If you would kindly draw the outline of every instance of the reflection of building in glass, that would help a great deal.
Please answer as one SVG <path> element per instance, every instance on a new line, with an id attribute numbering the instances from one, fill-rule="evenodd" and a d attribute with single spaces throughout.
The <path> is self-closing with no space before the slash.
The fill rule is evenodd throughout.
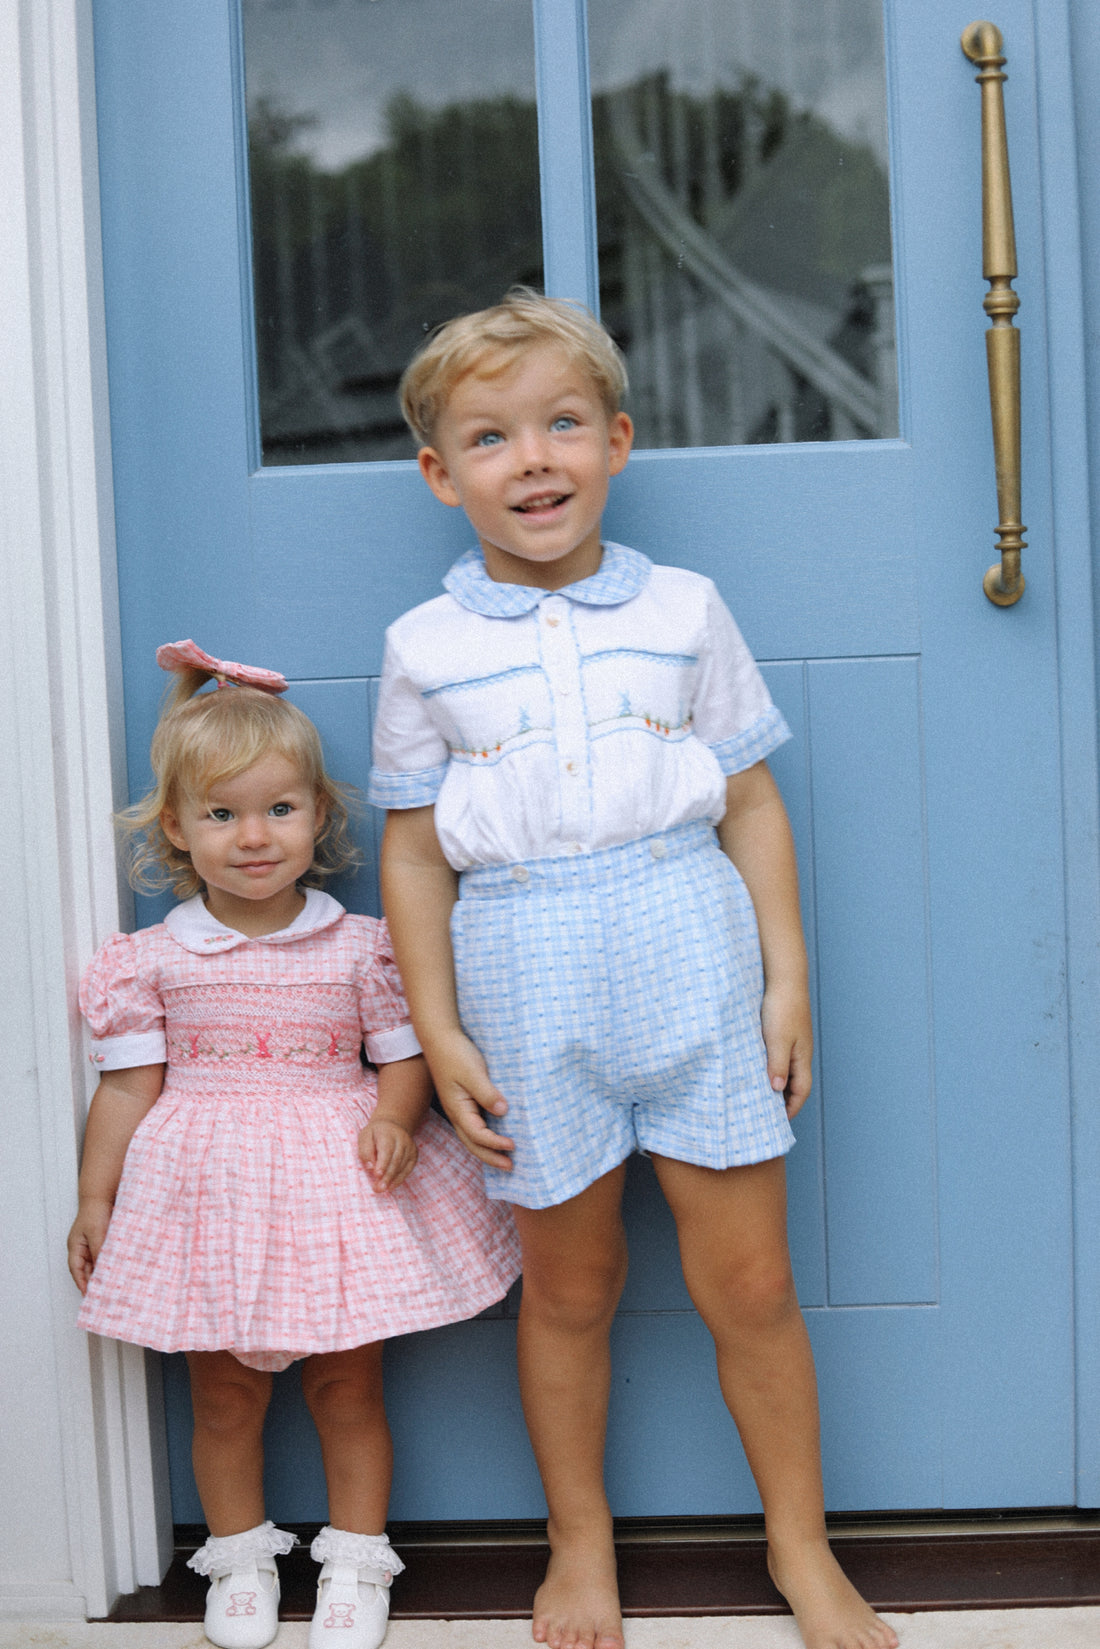
<path id="1" fill-rule="evenodd" d="M 898 433 L 888 179 L 870 146 L 840 137 L 828 124 L 747 78 L 736 92 L 713 90 L 698 96 L 671 87 L 663 70 L 595 100 L 594 111 L 601 260 L 601 304 L 604 318 L 628 353 L 639 444 L 656 447 L 863 438 Z"/>
<path id="2" fill-rule="evenodd" d="M 897 433 L 888 183 L 883 166 L 869 145 L 840 136 L 829 124 L 748 78 L 738 90 L 682 91 L 659 71 L 593 98 L 602 314 L 627 353 L 639 445 L 656 447 L 871 437 Z M 541 284 L 541 244 L 536 117 L 534 103 L 510 96 L 468 100 L 429 110 L 405 95 L 389 103 L 386 143 L 339 171 L 323 171 L 295 145 L 307 123 L 280 116 L 268 101 L 254 100 L 250 118 L 253 248 L 264 461 L 277 464 L 411 456 L 393 395 L 401 369 L 427 329 L 454 314 L 492 302 L 515 280 Z"/>

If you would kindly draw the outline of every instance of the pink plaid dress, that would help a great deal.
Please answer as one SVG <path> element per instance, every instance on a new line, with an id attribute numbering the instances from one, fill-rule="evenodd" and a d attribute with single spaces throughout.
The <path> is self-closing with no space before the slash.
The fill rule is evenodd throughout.
<path id="1" fill-rule="evenodd" d="M 305 909 L 288 929 L 252 940 L 216 922 L 199 897 L 177 907 L 162 925 L 105 941 L 81 984 L 81 1006 L 92 1030 L 92 1061 L 101 1071 L 167 1061 L 163 1092 L 131 1139 L 111 1223 L 78 1319 L 87 1330 L 164 1351 L 227 1349 L 251 1367 L 276 1370 L 307 1354 L 342 1349 L 467 1318 L 501 1298 L 519 1273 L 518 1242 L 509 1212 L 484 1197 L 481 1172 L 446 1123 L 431 1113 L 417 1135 L 420 1158 L 408 1180 L 394 1191 L 375 1193 L 357 1155 L 357 1135 L 377 1104 L 376 1079 L 359 1061 L 362 1043 L 374 1064 L 403 1059 L 417 1052 L 384 922 L 346 913 L 331 896 L 310 889 Z"/>

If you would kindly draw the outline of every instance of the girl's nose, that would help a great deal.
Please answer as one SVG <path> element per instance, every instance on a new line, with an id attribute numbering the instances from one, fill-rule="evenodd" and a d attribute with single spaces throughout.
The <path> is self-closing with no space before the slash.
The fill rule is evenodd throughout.
<path id="1" fill-rule="evenodd" d="M 249 845 L 265 841 L 267 834 L 267 814 L 244 814 L 239 817 L 238 824 L 238 841 Z"/>

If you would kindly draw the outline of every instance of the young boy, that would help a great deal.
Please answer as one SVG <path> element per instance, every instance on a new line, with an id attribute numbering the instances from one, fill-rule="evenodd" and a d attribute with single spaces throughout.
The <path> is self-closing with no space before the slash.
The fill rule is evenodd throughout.
<path id="1" fill-rule="evenodd" d="M 792 1140 L 788 1122 L 809 1094 L 812 1036 L 793 847 L 785 812 L 764 757 L 789 734 L 712 583 L 600 540 L 608 482 L 628 461 L 633 427 L 620 405 L 626 379 L 619 351 L 587 310 L 517 290 L 498 307 L 451 322 L 431 338 L 404 375 L 402 409 L 420 443 L 419 468 L 436 497 L 464 510 L 479 541 L 443 580 L 447 593 L 403 616 L 388 633 L 369 795 L 388 810 L 382 868 L 385 907 L 414 1022 L 443 1105 L 468 1149 L 484 1163 L 490 1195 L 513 1203 L 525 1266 L 517 1348 L 524 1410 L 549 1509 L 550 1567 L 534 1603 L 533 1638 L 556 1649 L 623 1649 L 611 1519 L 602 1481 L 612 1321 L 627 1260 L 620 1214 L 625 1158 L 646 1149 L 674 1214 L 688 1290 L 716 1342 L 719 1378 L 764 1503 L 771 1573 L 795 1612 L 807 1649 L 894 1649 L 897 1639 L 841 1574 L 825 1539 L 813 1358 L 793 1287 L 786 1242 L 784 1155 Z"/>

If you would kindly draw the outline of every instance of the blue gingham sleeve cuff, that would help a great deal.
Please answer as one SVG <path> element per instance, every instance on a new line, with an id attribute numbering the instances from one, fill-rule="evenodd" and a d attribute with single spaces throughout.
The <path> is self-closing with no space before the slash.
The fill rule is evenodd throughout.
<path id="1" fill-rule="evenodd" d="M 167 1054 L 165 1033 L 161 1030 L 123 1034 L 119 1036 L 90 1040 L 89 1060 L 94 1069 L 101 1071 L 125 1069 L 166 1062 Z"/>
<path id="2" fill-rule="evenodd" d="M 422 1050 L 411 1024 L 405 1024 L 390 1030 L 369 1034 L 365 1039 L 365 1046 L 368 1059 L 376 1066 L 410 1058 L 419 1054 Z"/>
<path id="3" fill-rule="evenodd" d="M 383 810 L 416 808 L 431 805 L 435 802 L 447 771 L 447 763 L 437 767 L 410 773 L 390 772 L 372 766 L 367 787 L 367 799 L 373 805 Z"/>
<path id="4" fill-rule="evenodd" d="M 777 707 L 772 704 L 750 727 L 743 732 L 710 747 L 725 775 L 730 776 L 745 770 L 762 760 L 792 736 L 789 728 Z"/>

